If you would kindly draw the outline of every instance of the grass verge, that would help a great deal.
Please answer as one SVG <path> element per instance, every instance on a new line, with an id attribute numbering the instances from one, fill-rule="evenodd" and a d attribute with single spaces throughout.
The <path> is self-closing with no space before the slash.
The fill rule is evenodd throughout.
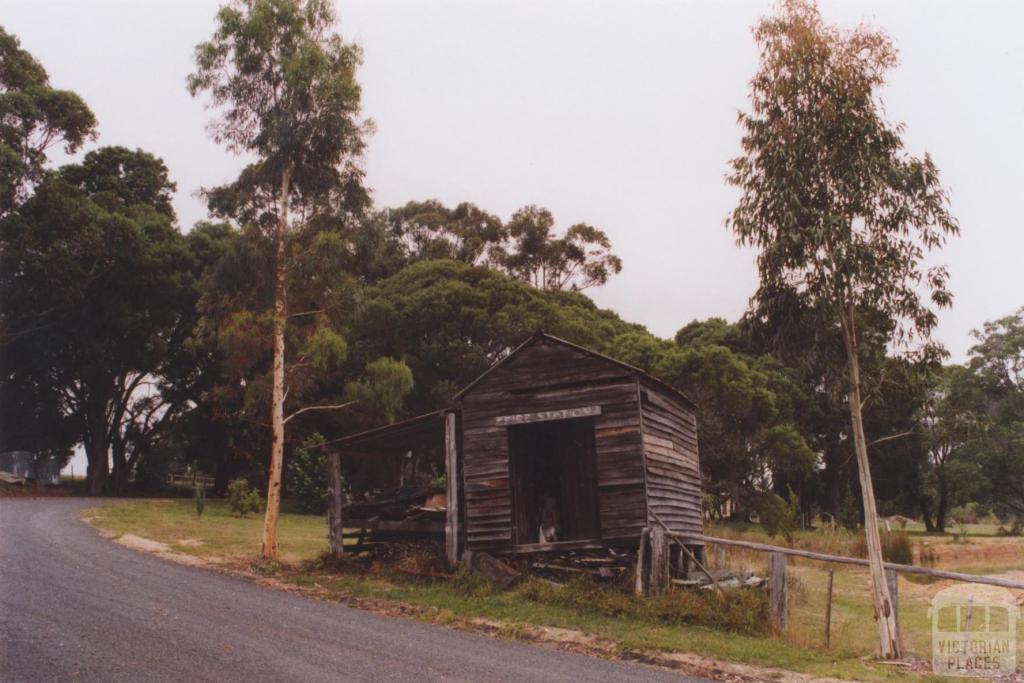
<path id="1" fill-rule="evenodd" d="M 867 595 L 867 575 L 856 568 L 836 569 L 833 614 L 833 647 L 827 650 L 821 641 L 825 572 L 820 565 L 793 563 L 791 575 L 791 628 L 784 637 L 763 633 L 763 600 L 754 592 L 718 605 L 713 597 L 681 592 L 659 599 L 639 600 L 615 590 L 578 580 L 561 589 L 530 579 L 504 592 L 466 575 L 449 578 L 422 576 L 402 571 L 401 567 L 326 560 L 326 530 L 323 518 L 283 513 L 280 524 L 281 563 L 268 566 L 257 562 L 263 520 L 253 517 L 242 519 L 227 510 L 222 501 L 209 501 L 203 519 L 196 518 L 191 500 L 122 502 L 88 509 L 83 516 L 110 536 L 147 539 L 174 558 L 191 558 L 219 569 L 260 576 L 262 581 L 358 607 L 456 627 L 482 630 L 503 637 L 539 640 L 591 654 L 672 665 L 713 678 L 724 671 L 735 680 L 787 679 L 783 673 L 743 668 L 744 664 L 803 673 L 789 680 L 815 680 L 827 677 L 868 681 L 937 680 L 923 672 L 881 664 L 871 660 L 874 627 Z M 919 658 L 930 651 L 926 604 L 935 586 L 920 586 L 901 581 L 901 620 L 910 653 Z M 734 554 L 727 563 L 757 569 L 758 558 Z M 750 536 L 756 532 L 745 528 L 738 535 Z"/>

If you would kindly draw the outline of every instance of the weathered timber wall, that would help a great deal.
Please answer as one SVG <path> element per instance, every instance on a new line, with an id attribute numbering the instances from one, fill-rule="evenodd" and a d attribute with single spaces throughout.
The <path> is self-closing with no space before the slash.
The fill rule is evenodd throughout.
<path id="1" fill-rule="evenodd" d="M 640 388 L 643 422 L 642 427 L 644 451 L 646 463 L 647 499 L 651 510 L 673 531 L 682 534 L 702 534 L 702 492 L 698 452 L 696 416 L 692 409 L 656 383 L 641 377 Z M 650 524 L 656 524 L 651 516 Z"/>
<path id="2" fill-rule="evenodd" d="M 467 545 L 471 548 L 502 548 L 513 544 L 508 427 L 497 423 L 499 417 L 599 405 L 601 414 L 590 418 L 594 422 L 600 528 L 602 540 L 620 539 L 635 542 L 647 521 L 636 373 L 615 363 L 576 350 L 563 344 L 539 339 L 481 379 L 462 398 L 462 447 Z"/>

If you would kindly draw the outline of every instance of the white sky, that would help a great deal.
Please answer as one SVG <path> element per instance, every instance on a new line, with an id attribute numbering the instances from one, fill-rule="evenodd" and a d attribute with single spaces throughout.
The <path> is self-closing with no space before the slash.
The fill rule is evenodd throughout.
<path id="1" fill-rule="evenodd" d="M 468 200 L 503 217 L 531 202 L 551 208 L 561 228 L 583 220 L 607 231 L 626 267 L 606 287 L 589 292 L 597 302 L 665 337 L 692 319 L 714 316 L 737 319 L 757 284 L 752 252 L 738 250 L 722 223 L 737 196 L 723 181 L 727 161 L 739 152 L 736 110 L 746 107 L 747 83 L 757 67 L 750 26 L 772 8 L 769 0 L 570 2 L 534 1 L 338 0 L 341 33 L 364 48 L 364 112 L 378 124 L 367 155 L 368 181 L 380 206 L 400 205 L 411 199 L 437 198 L 449 204 Z M 1019 214 L 1024 157 L 1024 2 L 844 1 L 822 1 L 825 19 L 847 25 L 866 19 L 887 29 L 903 55 L 885 97 L 890 119 L 906 123 L 905 140 L 913 153 L 931 152 L 942 173 L 963 232 L 936 260 L 950 266 L 955 307 L 942 313 L 937 336 L 960 361 L 970 345 L 969 330 L 1024 304 L 1020 259 L 1024 246 Z M 205 137 L 204 125 L 210 115 L 184 89 L 194 46 L 212 33 L 217 2 L 184 1 L 3 0 L 0 21 L 45 65 L 55 86 L 78 91 L 97 114 L 101 136 L 96 144 L 140 147 L 165 159 L 180 190 L 174 202 L 184 230 L 206 214 L 194 191 L 230 180 L 242 164 Z"/>

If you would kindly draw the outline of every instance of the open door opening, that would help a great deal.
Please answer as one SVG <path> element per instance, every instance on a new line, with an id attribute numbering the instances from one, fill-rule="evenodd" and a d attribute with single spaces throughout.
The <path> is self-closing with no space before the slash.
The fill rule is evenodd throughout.
<path id="1" fill-rule="evenodd" d="M 515 544 L 525 544 L 598 539 L 599 528 L 593 419 L 585 418 L 542 422 L 509 427 L 509 436 L 513 485 L 513 506 L 515 518 Z"/>

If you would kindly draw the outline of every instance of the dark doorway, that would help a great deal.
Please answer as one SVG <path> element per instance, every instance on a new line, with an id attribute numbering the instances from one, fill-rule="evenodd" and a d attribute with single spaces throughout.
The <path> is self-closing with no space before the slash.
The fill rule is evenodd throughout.
<path id="1" fill-rule="evenodd" d="M 596 465 L 593 421 L 589 419 L 571 419 L 513 426 L 509 428 L 516 544 L 595 539 L 599 537 L 599 525 L 596 482 Z"/>

